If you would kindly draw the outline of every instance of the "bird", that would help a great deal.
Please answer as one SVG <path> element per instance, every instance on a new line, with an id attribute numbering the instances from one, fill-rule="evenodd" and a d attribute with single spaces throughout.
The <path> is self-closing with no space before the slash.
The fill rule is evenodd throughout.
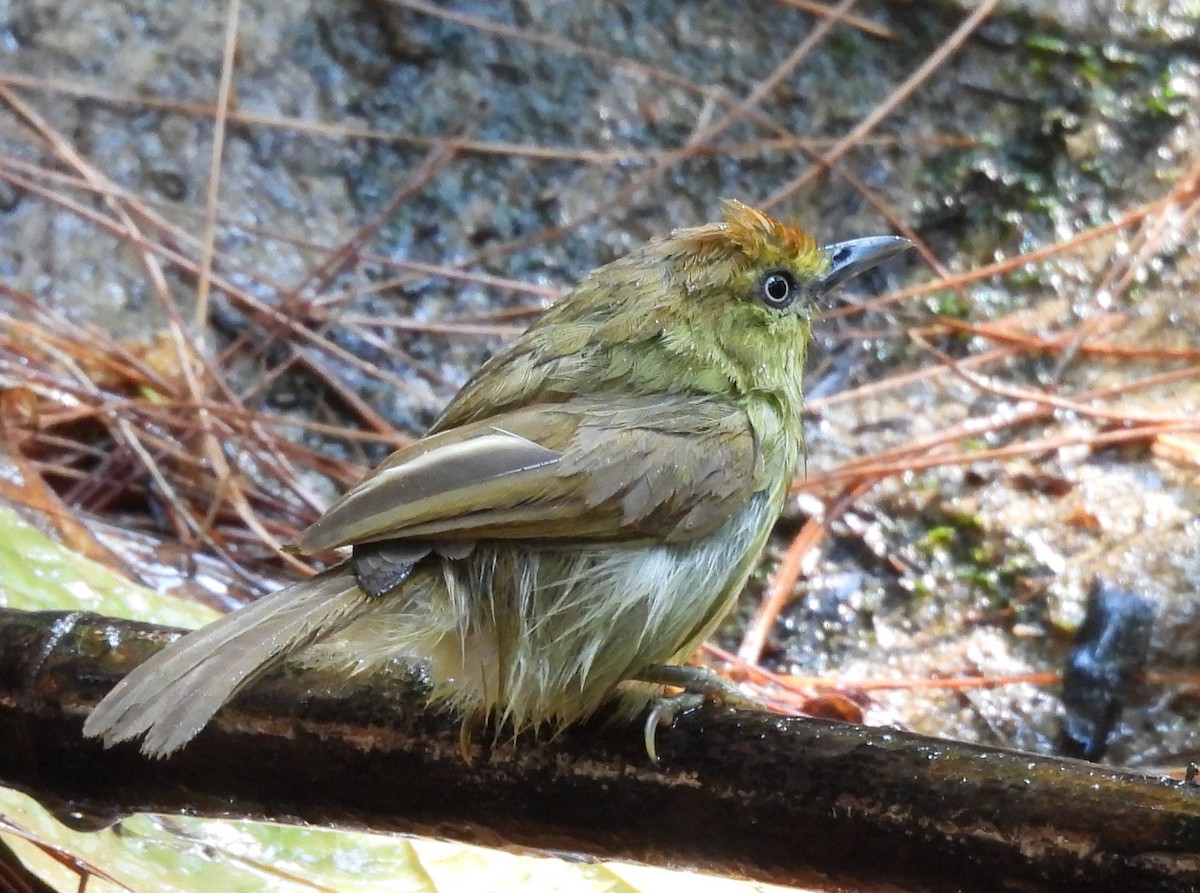
<path id="1" fill-rule="evenodd" d="M 464 729 L 488 721 L 515 734 L 564 729 L 614 701 L 630 717 L 663 697 L 662 682 L 695 678 L 683 664 L 729 611 L 760 558 L 803 455 L 802 379 L 813 314 L 832 290 L 913 244 L 897 236 L 876 236 L 820 245 L 808 230 L 729 199 L 718 222 L 675 230 L 592 272 L 479 369 L 454 397 L 426 435 L 391 455 L 299 535 L 293 549 L 304 556 L 349 550 L 344 560 L 311 578 L 273 592 L 173 642 L 122 678 L 86 718 L 83 731 L 108 746 L 138 737 L 147 756 L 165 757 L 191 741 L 232 696 L 287 660 L 355 675 L 397 660 L 423 668 L 431 681 L 430 703 L 463 717 Z"/>

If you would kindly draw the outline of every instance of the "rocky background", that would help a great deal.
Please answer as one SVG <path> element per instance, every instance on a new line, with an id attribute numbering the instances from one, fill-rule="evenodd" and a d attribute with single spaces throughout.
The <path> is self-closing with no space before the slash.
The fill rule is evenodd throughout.
<path id="1" fill-rule="evenodd" d="M 824 239 L 904 231 L 923 249 L 860 282 L 859 299 L 907 288 L 899 299 L 821 322 L 809 380 L 809 456 L 792 506 L 741 610 L 719 637 L 732 651 L 795 532 L 837 501 L 844 463 L 957 430 L 948 458 L 885 474 L 833 518 L 768 635 L 763 662 L 782 673 L 841 679 L 842 707 L 873 721 L 1045 752 L 1058 746 L 1058 680 L 914 692 L 912 680 L 1020 678 L 1060 672 L 1094 575 L 1148 603 L 1155 616 L 1146 669 L 1112 738 L 1108 759 L 1129 765 L 1177 767 L 1197 753 L 1200 554 L 1200 447 L 1185 422 L 1198 416 L 1197 184 L 1200 170 L 1200 11 L 1194 2 L 842 3 L 850 18 L 837 23 L 797 2 L 578 3 L 560 0 L 483 3 L 246 1 L 239 7 L 216 194 L 211 198 L 215 120 L 230 22 L 226 5 L 116 0 L 0 0 L 0 325 L 13 337 L 24 321 L 103 333 L 143 357 L 176 320 L 256 412 L 375 429 L 366 442 L 297 426 L 297 438 L 356 469 L 379 460 L 401 435 L 418 435 L 477 365 L 579 276 L 658 233 L 715 218 L 721 197 L 737 197 L 803 222 Z M 1168 436 L 1101 440 L 1144 416 L 1181 421 Z M 125 504 L 108 518 L 166 538 L 172 525 Z M 306 476 L 318 503 L 346 484 L 344 476 Z M 0 382 L 19 389 L 22 368 L 10 344 Z M 1012 446 L 1011 454 L 971 461 L 970 452 Z M 199 273 L 211 234 L 212 280 Z M 132 233 L 145 233 L 153 264 Z"/>

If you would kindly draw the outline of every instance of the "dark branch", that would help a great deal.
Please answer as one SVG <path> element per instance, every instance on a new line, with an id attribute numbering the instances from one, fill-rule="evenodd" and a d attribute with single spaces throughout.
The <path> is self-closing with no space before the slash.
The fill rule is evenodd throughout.
<path id="1" fill-rule="evenodd" d="M 639 729 L 597 725 L 572 730 L 551 742 L 477 740 L 470 766 L 460 756 L 458 722 L 420 708 L 423 687 L 410 677 L 344 680 L 293 670 L 270 677 L 227 708 L 197 740 L 167 761 L 147 761 L 131 745 L 106 750 L 79 735 L 84 714 L 121 675 L 168 639 L 163 629 L 84 614 L 0 612 L 0 783 L 23 789 L 75 823 L 143 810 L 340 825 L 708 870 L 824 889 L 1001 890 L 1177 891 L 1200 888 L 1200 794 L 1192 786 L 1074 762 L 860 727 L 712 708 L 695 711 L 659 733 L 660 768 L 648 764 Z"/>

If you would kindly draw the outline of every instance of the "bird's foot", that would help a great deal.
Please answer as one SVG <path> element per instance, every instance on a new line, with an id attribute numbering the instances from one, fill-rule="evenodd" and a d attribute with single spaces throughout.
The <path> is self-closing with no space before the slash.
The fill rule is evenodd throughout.
<path id="1" fill-rule="evenodd" d="M 665 685 L 684 689 L 678 694 L 661 696 L 650 712 L 644 728 L 644 737 L 647 754 L 653 763 L 658 764 L 656 733 L 658 728 L 671 725 L 679 715 L 710 701 L 738 709 L 763 710 L 763 703 L 741 692 L 733 683 L 708 668 L 676 665 L 653 665 L 637 675 L 637 680 L 658 685 Z"/>

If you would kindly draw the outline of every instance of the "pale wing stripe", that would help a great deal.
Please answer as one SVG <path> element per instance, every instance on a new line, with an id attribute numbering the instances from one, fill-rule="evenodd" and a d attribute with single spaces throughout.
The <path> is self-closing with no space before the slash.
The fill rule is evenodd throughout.
<path id="1" fill-rule="evenodd" d="M 493 427 L 492 433 L 440 447 L 395 467 L 382 469 L 358 491 L 352 491 L 302 535 L 298 546 L 304 551 L 315 551 L 370 539 L 386 532 L 404 535 L 406 526 L 417 518 L 425 518 L 428 500 L 444 499 L 454 492 L 482 485 L 508 475 L 533 470 L 558 461 L 561 454 L 518 435 Z"/>

